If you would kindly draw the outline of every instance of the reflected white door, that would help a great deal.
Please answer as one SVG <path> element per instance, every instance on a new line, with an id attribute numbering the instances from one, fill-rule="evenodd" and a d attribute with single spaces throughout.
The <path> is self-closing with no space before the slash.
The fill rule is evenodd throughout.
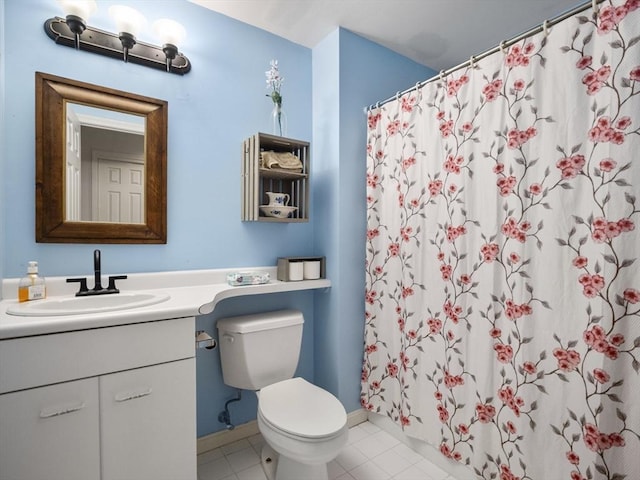
<path id="1" fill-rule="evenodd" d="M 93 210 L 93 220 L 101 222 L 136 223 L 144 223 L 144 187 L 145 181 L 144 166 L 142 162 L 114 158 L 100 155 L 94 164 L 95 180 L 93 189 L 94 195 Z"/>
<path id="2" fill-rule="evenodd" d="M 67 114 L 66 123 L 66 134 L 65 179 L 65 206 L 66 204 L 65 219 L 68 221 L 80 221 L 81 181 L 81 148 L 80 123 L 75 112 L 71 109 L 66 109 Z"/>

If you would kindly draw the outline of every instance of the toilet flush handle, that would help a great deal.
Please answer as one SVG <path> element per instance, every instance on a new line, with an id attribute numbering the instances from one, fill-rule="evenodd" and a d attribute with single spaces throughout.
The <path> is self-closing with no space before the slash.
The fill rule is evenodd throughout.
<path id="1" fill-rule="evenodd" d="M 234 338 L 233 336 L 228 334 L 224 334 L 222 338 L 229 343 L 233 343 L 235 339 Z"/>

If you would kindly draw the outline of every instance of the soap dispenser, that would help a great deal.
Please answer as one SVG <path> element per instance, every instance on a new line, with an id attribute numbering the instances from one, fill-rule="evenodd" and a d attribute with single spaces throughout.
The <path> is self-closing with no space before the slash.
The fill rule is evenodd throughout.
<path id="1" fill-rule="evenodd" d="M 32 300 L 44 299 L 46 296 L 45 278 L 38 276 L 38 264 L 35 260 L 28 262 L 28 268 L 27 275 L 20 280 L 18 290 L 18 302 L 24 302 Z"/>

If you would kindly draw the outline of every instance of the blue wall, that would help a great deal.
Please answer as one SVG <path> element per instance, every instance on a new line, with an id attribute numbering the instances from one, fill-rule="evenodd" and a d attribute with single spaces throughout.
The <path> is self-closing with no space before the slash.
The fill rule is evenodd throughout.
<path id="1" fill-rule="evenodd" d="M 274 265 L 278 255 L 327 255 L 328 275 L 334 285 L 329 291 L 271 295 L 222 301 L 213 314 L 197 318 L 197 327 L 215 334 L 215 321 L 221 317 L 285 308 L 299 308 L 305 315 L 303 349 L 297 373 L 337 394 L 349 412 L 358 408 L 363 326 L 366 122 L 363 108 L 431 76 L 434 72 L 345 30 L 335 30 L 313 51 L 183 0 L 127 1 L 151 21 L 167 15 L 188 27 L 188 37 L 181 49 L 194 64 L 191 73 L 181 77 L 56 45 L 42 32 L 45 19 L 61 14 L 55 0 L 0 0 L 0 59 L 13 66 L 9 75 L 0 70 L 0 102 L 4 99 L 0 121 L 0 196 L 0 277 L 21 277 L 29 260 L 39 260 L 42 273 L 55 276 L 85 275 L 91 271 L 91 252 L 97 245 L 36 244 L 34 240 L 34 74 L 35 70 L 166 100 L 169 104 L 168 173 L 168 243 L 164 245 L 99 245 L 103 253 L 103 274 Z M 283 90 L 289 137 L 312 141 L 312 220 L 306 224 L 241 223 L 240 219 L 240 157 L 242 140 L 257 132 L 270 130 L 271 101 L 266 97 L 265 75 L 270 59 L 278 59 L 285 82 Z M 198 436 L 225 428 L 216 418 L 235 391 L 222 383 L 218 350 L 197 351 L 198 415 Z M 242 401 L 231 406 L 234 423 L 239 424 L 255 418 L 255 397 L 245 392 Z M 114 31 L 107 12 L 110 1 L 101 1 L 90 25 Z M 151 34 L 140 33 L 140 40 L 156 43 Z"/>

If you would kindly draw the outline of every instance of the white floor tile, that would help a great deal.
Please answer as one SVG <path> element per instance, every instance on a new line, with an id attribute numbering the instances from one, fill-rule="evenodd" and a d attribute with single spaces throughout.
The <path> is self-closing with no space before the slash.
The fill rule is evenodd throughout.
<path id="1" fill-rule="evenodd" d="M 265 474 L 261 464 L 258 464 L 246 469 L 236 473 L 238 480 L 267 480 L 266 474 Z"/>
<path id="2" fill-rule="evenodd" d="M 412 464 L 393 450 L 386 450 L 386 451 L 377 456 L 373 459 L 373 463 L 375 464 L 391 476 L 395 475 L 409 468 Z"/>
<path id="3" fill-rule="evenodd" d="M 233 474 L 234 473 L 229 463 L 226 458 L 222 457 L 215 460 L 198 466 L 198 476 L 199 480 L 221 480 Z"/>
<path id="4" fill-rule="evenodd" d="M 385 431 L 367 421 L 350 429 L 348 444 L 334 461 L 329 463 L 327 467 L 330 480 L 457 480 Z M 202 454 L 198 456 L 198 480 L 266 480 L 266 476 L 260 463 L 260 452 L 264 443 L 263 435 L 258 434 Z"/>
<path id="5" fill-rule="evenodd" d="M 357 480 L 388 480 L 391 478 L 389 474 L 372 462 L 367 462 L 348 472 Z"/>
<path id="6" fill-rule="evenodd" d="M 260 463 L 260 458 L 253 448 L 250 446 L 244 449 L 234 452 L 230 454 L 226 455 L 226 457 L 232 469 L 236 474 L 241 471 Z"/>
<path id="7" fill-rule="evenodd" d="M 353 445 L 347 445 L 343 450 L 338 456 L 336 460 L 347 472 L 358 466 L 366 462 L 368 459 L 360 450 Z"/>
<path id="8" fill-rule="evenodd" d="M 334 480 L 343 475 L 347 471 L 335 460 L 332 461 L 327 464 L 328 475 L 330 480 Z"/>

